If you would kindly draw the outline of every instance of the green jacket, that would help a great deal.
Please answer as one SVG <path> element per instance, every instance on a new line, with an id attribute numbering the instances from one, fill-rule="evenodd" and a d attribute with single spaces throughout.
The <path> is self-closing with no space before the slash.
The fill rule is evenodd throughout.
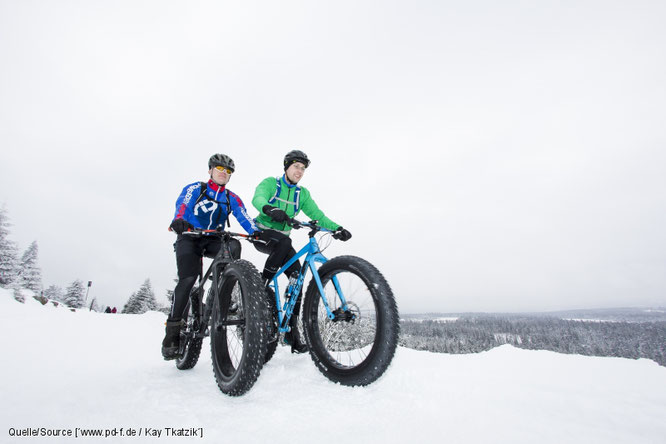
<path id="1" fill-rule="evenodd" d="M 259 215 L 255 220 L 260 229 L 271 229 L 283 232 L 288 235 L 291 231 L 291 227 L 285 223 L 275 222 L 268 216 L 262 210 L 265 205 L 269 205 L 283 209 L 291 218 L 296 217 L 302 210 L 309 219 L 318 221 L 320 225 L 329 230 L 336 230 L 340 225 L 327 218 L 311 197 L 310 193 L 305 187 L 289 184 L 283 175 L 281 178 L 269 177 L 263 180 L 256 188 L 252 203 L 255 208 L 259 211 Z M 278 186 L 278 180 L 281 182 L 280 187 L 280 195 L 276 197 L 276 193 Z M 268 202 L 275 197 L 274 201 L 270 203 Z"/>

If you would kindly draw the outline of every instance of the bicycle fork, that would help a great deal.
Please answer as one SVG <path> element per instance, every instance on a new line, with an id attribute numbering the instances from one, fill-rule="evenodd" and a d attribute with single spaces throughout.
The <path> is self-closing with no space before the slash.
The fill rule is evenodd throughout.
<path id="1" fill-rule="evenodd" d="M 321 299 L 326 310 L 327 316 L 329 319 L 335 321 L 339 310 L 332 311 L 325 296 L 325 292 L 319 275 L 315 268 L 314 261 L 324 262 L 327 260 L 321 261 L 315 257 L 310 261 L 309 265 L 313 272 L 313 277 L 318 288 Z M 336 275 L 331 278 L 338 297 L 340 299 L 342 312 L 348 312 L 349 310 L 346 299 L 344 295 Z"/>

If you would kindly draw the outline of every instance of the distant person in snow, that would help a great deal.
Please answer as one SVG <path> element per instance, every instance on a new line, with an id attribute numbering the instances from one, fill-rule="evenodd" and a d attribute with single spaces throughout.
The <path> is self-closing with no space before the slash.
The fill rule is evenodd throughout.
<path id="1" fill-rule="evenodd" d="M 248 215 L 240 197 L 225 187 L 235 170 L 234 160 L 224 154 L 215 154 L 209 158 L 208 166 L 210 178 L 207 183 L 195 182 L 184 187 L 176 202 L 175 216 L 169 228 L 179 235 L 174 245 L 176 257 L 178 277 L 170 312 L 166 324 L 166 333 L 162 345 L 162 353 L 165 360 L 176 359 L 178 351 L 181 321 L 191 290 L 195 283 L 200 270 L 200 261 L 203 256 L 214 258 L 221 248 L 221 238 L 204 235 L 195 236 L 182 234 L 191 229 L 216 229 L 228 223 L 228 219 L 232 213 L 245 231 L 252 235 L 257 229 L 253 221 Z M 238 240 L 232 238 L 229 242 L 232 256 L 236 259 L 240 258 L 241 246 Z"/>
<path id="2" fill-rule="evenodd" d="M 334 232 L 333 237 L 347 242 L 352 236 L 350 232 L 328 218 L 315 202 L 306 188 L 298 185 L 310 163 L 306 154 L 299 150 L 291 150 L 283 159 L 284 172 L 281 176 L 265 178 L 256 188 L 252 203 L 260 213 L 255 222 L 260 231 L 254 244 L 257 250 L 268 255 L 262 274 L 267 285 L 276 273 L 296 252 L 292 246 L 290 236 L 291 228 L 288 223 L 289 219 L 297 216 L 301 211 L 312 220 L 317 220 L 320 225 Z M 300 294 L 293 311 L 294 315 L 290 320 L 291 331 L 285 334 L 285 341 L 292 346 L 292 353 L 302 353 L 308 350 L 298 337 L 297 322 L 297 314 L 300 308 L 301 298 Z M 301 267 L 300 262 L 296 262 L 287 271 L 288 278 L 298 273 Z"/>
<path id="3" fill-rule="evenodd" d="M 117 308 L 115 307 L 113 307 L 111 311 L 112 315 L 113 314 L 117 313 Z"/>
<path id="4" fill-rule="evenodd" d="M 112 311 L 111 312 L 111 307 L 109 306 L 107 306 L 105 310 L 105 313 L 111 313 Z"/>

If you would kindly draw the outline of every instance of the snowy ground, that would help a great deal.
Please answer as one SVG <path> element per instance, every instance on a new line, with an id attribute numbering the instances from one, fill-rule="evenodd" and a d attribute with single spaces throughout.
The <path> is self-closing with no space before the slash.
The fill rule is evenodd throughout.
<path id="1" fill-rule="evenodd" d="M 165 316 L 156 312 L 143 315 L 117 315 L 77 312 L 42 305 L 30 298 L 25 305 L 15 302 L 7 291 L 0 290 L 0 316 L 5 347 L 2 362 L 0 443 L 51 442 L 157 442 L 266 443 L 372 443 L 441 442 L 460 443 L 666 443 L 666 369 L 649 360 L 586 357 L 517 349 L 506 346 L 475 355 L 448 355 L 399 349 L 391 369 L 381 380 L 367 388 L 347 388 L 329 382 L 316 369 L 308 356 L 293 356 L 281 347 L 275 357 L 263 370 L 258 382 L 246 396 L 232 399 L 219 392 L 213 379 L 207 343 L 198 366 L 189 371 L 180 371 L 159 356 Z M 106 438 L 61 438 L 10 436 L 17 431 L 24 433 L 26 428 L 65 429 L 79 434 L 81 429 L 99 429 L 126 435 Z M 195 428 L 204 438 L 166 437 L 167 429 Z M 160 438 L 145 437 L 146 427 L 162 433 Z M 126 436 L 131 429 L 142 431 L 143 436 Z"/>

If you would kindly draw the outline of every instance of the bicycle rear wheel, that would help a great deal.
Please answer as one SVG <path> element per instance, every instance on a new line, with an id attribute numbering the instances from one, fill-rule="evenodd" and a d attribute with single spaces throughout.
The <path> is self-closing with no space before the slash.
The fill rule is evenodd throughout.
<path id="1" fill-rule="evenodd" d="M 268 326 L 267 349 L 264 360 L 264 364 L 270 361 L 274 354 L 277 348 L 279 340 L 279 336 L 278 315 L 277 311 L 274 291 L 270 288 L 267 287 L 265 291 L 265 295 L 267 303 L 267 308 L 269 312 L 267 316 L 269 320 Z"/>
<path id="2" fill-rule="evenodd" d="M 217 293 L 213 299 L 213 306 L 211 320 L 211 344 L 212 364 L 217 385 L 223 393 L 233 396 L 240 396 L 247 392 L 256 381 L 263 365 L 266 351 L 266 326 L 268 322 L 266 315 L 267 311 L 263 285 L 259 274 L 252 264 L 244 260 L 237 260 L 225 266 Z"/>
<path id="3" fill-rule="evenodd" d="M 193 368 L 198 361 L 202 347 L 203 337 L 199 336 L 200 325 L 197 313 L 198 310 L 193 310 L 192 300 L 196 302 L 199 295 L 195 293 L 199 291 L 198 287 L 194 287 L 191 291 L 183 319 L 183 325 L 181 328 L 180 339 L 179 356 L 175 361 L 176 367 L 181 370 L 185 370 Z"/>
<path id="4" fill-rule="evenodd" d="M 341 256 L 327 262 L 318 270 L 324 289 L 324 297 L 335 316 L 334 320 L 329 318 L 316 283 L 312 278 L 306 293 L 303 310 L 305 335 L 311 356 L 317 367 L 326 377 L 335 382 L 350 386 L 368 385 L 376 380 L 386 371 L 392 360 L 397 346 L 399 331 L 399 320 L 397 307 L 390 287 L 379 271 L 370 263 L 360 258 L 352 256 Z M 332 278 L 336 277 L 347 303 L 347 310 L 343 309 L 341 301 Z"/>

